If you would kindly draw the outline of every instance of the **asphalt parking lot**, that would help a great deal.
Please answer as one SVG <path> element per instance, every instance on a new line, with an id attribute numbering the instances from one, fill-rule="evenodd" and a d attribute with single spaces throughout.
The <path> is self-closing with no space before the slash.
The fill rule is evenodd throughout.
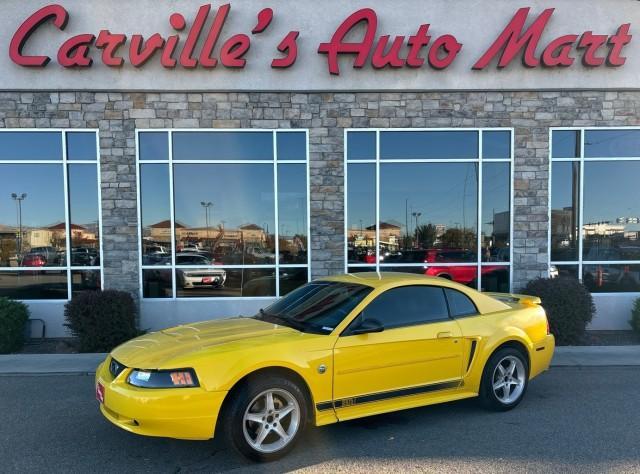
<path id="1" fill-rule="evenodd" d="M 308 472 L 640 472 L 640 368 L 604 367 L 600 368 L 555 368 L 533 381 L 524 402 L 512 412 L 495 414 L 483 411 L 471 400 L 395 413 L 309 430 L 294 452 L 282 461 L 265 465 L 250 464 L 228 450 L 219 441 L 195 442 L 137 437 L 114 427 L 101 417 L 94 399 L 93 377 L 87 376 L 0 376 L 0 472 L 155 472 L 162 473 L 239 471 L 256 472 L 278 472 L 298 470 Z"/>

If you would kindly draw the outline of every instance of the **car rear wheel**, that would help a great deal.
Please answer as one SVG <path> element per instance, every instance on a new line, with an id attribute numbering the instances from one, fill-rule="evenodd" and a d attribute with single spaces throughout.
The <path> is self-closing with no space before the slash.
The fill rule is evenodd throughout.
<path id="1" fill-rule="evenodd" d="M 529 371 L 527 359 L 519 350 L 512 348 L 502 348 L 492 355 L 486 365 L 483 373 L 479 395 L 481 403 L 487 408 L 496 411 L 506 411 L 514 408 L 522 401 L 528 385 Z"/>
<path id="2" fill-rule="evenodd" d="M 303 391 L 293 382 L 285 378 L 271 376 L 267 376 L 259 380 L 249 382 L 233 395 L 223 421 L 223 427 L 227 440 L 241 454 L 254 461 L 272 461 L 286 455 L 294 446 L 301 434 L 307 422 L 307 403 Z"/>

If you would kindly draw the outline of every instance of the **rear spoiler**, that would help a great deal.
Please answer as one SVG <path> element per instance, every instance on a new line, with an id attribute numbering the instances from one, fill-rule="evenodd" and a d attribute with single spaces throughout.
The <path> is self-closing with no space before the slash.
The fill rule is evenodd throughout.
<path id="1" fill-rule="evenodd" d="M 497 293 L 489 293 L 485 293 L 485 294 L 502 302 L 513 306 L 517 304 L 533 307 L 541 305 L 541 300 L 539 297 L 535 296 L 517 294 Z"/>

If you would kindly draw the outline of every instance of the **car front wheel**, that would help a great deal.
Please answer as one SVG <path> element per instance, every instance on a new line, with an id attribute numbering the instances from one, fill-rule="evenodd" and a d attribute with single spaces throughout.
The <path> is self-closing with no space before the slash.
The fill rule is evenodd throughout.
<path id="1" fill-rule="evenodd" d="M 281 458 L 292 449 L 300 436 L 307 422 L 307 405 L 304 393 L 295 383 L 285 378 L 267 376 L 258 380 L 251 381 L 234 393 L 226 411 L 223 423 L 226 438 L 235 449 L 248 458 L 255 461 L 270 461 Z"/>
<path id="2" fill-rule="evenodd" d="M 522 401 L 528 385 L 529 369 L 527 360 L 519 350 L 512 348 L 504 348 L 499 350 L 491 356 L 485 367 L 482 378 L 480 390 L 480 400 L 486 408 L 497 411 L 505 411 L 516 407 Z"/>

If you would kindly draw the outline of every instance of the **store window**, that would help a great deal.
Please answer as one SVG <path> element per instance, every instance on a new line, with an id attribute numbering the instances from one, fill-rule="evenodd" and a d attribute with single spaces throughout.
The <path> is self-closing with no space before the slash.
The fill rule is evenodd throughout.
<path id="1" fill-rule="evenodd" d="M 201 130 L 193 131 L 171 130 L 137 131 L 138 151 L 142 297 L 152 299 L 162 299 L 278 297 L 289 293 L 309 281 L 308 134 L 306 130 Z"/>
<path id="2" fill-rule="evenodd" d="M 581 279 L 590 291 L 596 293 L 640 292 L 640 189 L 637 178 L 640 174 L 640 129 L 634 128 L 611 129 L 607 128 L 585 129 L 552 129 L 551 134 L 551 158 L 552 162 L 551 185 L 550 275 L 565 275 Z"/>
<path id="3" fill-rule="evenodd" d="M 383 271 L 407 272 L 441 277 L 487 291 L 509 291 L 511 278 L 511 216 L 513 133 L 511 129 L 430 129 L 388 130 L 353 129 L 346 131 L 345 162 L 346 185 L 345 202 L 346 270 L 350 272 Z"/>
<path id="4" fill-rule="evenodd" d="M 1 130 L 0 135 L 0 256 L 0 296 L 21 300 L 67 300 L 79 292 L 100 289 L 102 280 L 101 259 L 101 225 L 98 148 L 98 132 L 94 130 Z"/>

